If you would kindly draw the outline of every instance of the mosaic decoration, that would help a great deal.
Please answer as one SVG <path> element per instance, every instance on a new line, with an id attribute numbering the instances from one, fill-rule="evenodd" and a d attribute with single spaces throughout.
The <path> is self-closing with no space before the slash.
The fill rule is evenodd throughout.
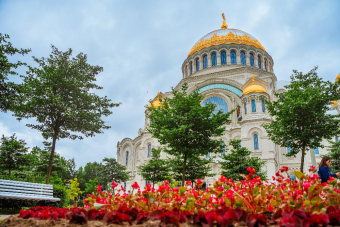
<path id="1" fill-rule="evenodd" d="M 242 96 L 242 91 L 239 89 L 233 86 L 226 84 L 212 84 L 205 86 L 199 89 L 199 93 L 201 93 L 209 90 L 220 89 L 227 90 L 234 93 L 235 94 L 240 97 Z"/>

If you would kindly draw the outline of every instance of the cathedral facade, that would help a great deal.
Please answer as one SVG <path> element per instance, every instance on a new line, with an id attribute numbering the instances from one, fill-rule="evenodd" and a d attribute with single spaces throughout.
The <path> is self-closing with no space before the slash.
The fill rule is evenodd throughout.
<path id="1" fill-rule="evenodd" d="M 269 180 L 283 166 L 287 166 L 292 170 L 299 170 L 301 156 L 291 157 L 285 157 L 290 148 L 278 146 L 269 139 L 265 129 L 260 125 L 271 122 L 271 118 L 265 107 L 264 100 L 275 100 L 274 92 L 280 93 L 286 90 L 277 88 L 277 78 L 274 73 L 274 60 L 258 40 L 253 36 L 241 30 L 229 28 L 224 19 L 221 28 L 205 35 L 193 46 L 182 65 L 183 78 L 174 89 L 180 89 L 184 82 L 189 86 L 188 93 L 197 90 L 204 95 L 203 104 L 209 102 L 216 104 L 216 111 L 221 110 L 225 112 L 236 109 L 231 116 L 231 123 L 225 126 L 225 132 L 221 138 L 227 145 L 230 139 L 240 139 L 242 146 L 247 148 L 252 152 L 252 156 L 258 157 L 266 163 L 261 171 L 266 171 Z M 142 164 L 147 163 L 151 156 L 151 149 L 159 147 L 159 143 L 147 130 L 150 121 L 145 117 L 144 129 L 139 129 L 137 138 L 125 138 L 117 144 L 117 159 L 120 164 L 127 166 L 128 171 L 132 172 L 134 178 L 124 184 L 127 189 L 131 188 L 132 183 L 136 181 L 141 186 L 145 186 L 146 182 L 138 172 L 138 167 Z M 329 144 L 325 140 L 325 148 L 316 148 L 307 153 L 305 163 L 305 169 L 312 164 L 311 159 L 315 155 L 317 164 L 321 159 L 320 155 L 328 153 L 327 148 Z M 221 172 L 218 162 L 223 154 L 214 154 L 214 161 L 211 165 L 215 177 L 208 177 L 204 179 L 206 183 L 212 183 L 219 177 Z M 160 106 L 159 98 L 172 97 L 171 91 L 164 93 L 158 93 L 152 102 L 154 107 Z M 337 101 L 333 102 L 332 108 L 340 111 Z M 167 154 L 162 153 L 160 157 L 167 158 Z"/>

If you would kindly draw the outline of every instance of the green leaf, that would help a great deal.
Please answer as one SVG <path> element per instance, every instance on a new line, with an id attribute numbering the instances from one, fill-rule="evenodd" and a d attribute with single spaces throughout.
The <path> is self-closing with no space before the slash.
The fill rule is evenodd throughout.
<path id="1" fill-rule="evenodd" d="M 304 173 L 300 172 L 301 171 L 294 170 L 293 173 L 299 180 L 303 178 L 304 177 Z"/>

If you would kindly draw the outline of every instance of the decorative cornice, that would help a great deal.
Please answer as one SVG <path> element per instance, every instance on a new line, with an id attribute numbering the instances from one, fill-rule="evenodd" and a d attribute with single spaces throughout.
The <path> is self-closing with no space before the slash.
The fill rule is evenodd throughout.
<path id="1" fill-rule="evenodd" d="M 200 81 L 209 79 L 213 79 L 221 77 L 224 77 L 237 74 L 248 73 L 260 75 L 263 75 L 272 77 L 272 78 L 275 83 L 276 79 L 275 74 L 270 72 L 265 71 L 251 66 L 243 66 L 238 68 L 230 69 L 224 71 L 209 73 L 196 76 L 195 77 L 195 73 L 188 77 L 184 78 L 179 82 L 175 88 L 177 90 L 181 87 L 183 83 L 192 83 Z M 224 65 L 214 67 L 225 67 Z M 208 69 L 204 69 L 199 71 L 200 72 Z M 226 79 L 228 78 L 223 78 Z"/>

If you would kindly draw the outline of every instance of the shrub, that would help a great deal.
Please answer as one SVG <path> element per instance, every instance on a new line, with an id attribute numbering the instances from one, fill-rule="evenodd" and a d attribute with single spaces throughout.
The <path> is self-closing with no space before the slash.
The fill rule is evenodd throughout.
<path id="1" fill-rule="evenodd" d="M 59 202 L 55 202 L 49 205 L 53 206 L 52 205 L 56 207 L 60 207 L 61 208 L 69 206 L 70 200 L 67 194 L 67 190 L 66 190 L 65 186 L 61 185 L 53 185 L 53 197 L 58 198 L 60 198 L 60 200 Z"/>

